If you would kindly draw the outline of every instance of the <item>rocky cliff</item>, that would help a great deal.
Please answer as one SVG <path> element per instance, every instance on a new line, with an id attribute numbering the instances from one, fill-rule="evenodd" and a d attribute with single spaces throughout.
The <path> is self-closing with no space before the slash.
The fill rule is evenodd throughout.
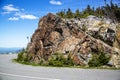
<path id="1" fill-rule="evenodd" d="M 111 56 L 111 60 L 112 64 L 119 66 L 119 62 L 120 60 L 115 60 L 118 58 L 114 58 L 120 56 L 119 49 L 119 45 L 118 43 L 120 42 L 119 40 L 120 38 L 116 38 L 116 33 L 118 37 L 120 33 L 116 32 L 116 26 L 111 20 L 103 18 L 103 19 L 94 16 L 90 16 L 84 19 L 63 19 L 53 14 L 50 13 L 48 14 L 42 18 L 40 20 L 38 24 L 38 28 L 34 33 L 32 36 L 30 43 L 28 44 L 26 57 L 30 60 L 30 62 L 40 63 L 42 59 L 43 60 L 45 61 L 49 60 L 50 56 L 55 54 L 56 53 L 61 53 L 66 56 L 70 55 L 71 59 L 75 62 L 76 65 L 87 65 L 92 56 L 93 53 L 98 54 L 99 54 L 99 51 L 103 50 L 106 54 Z M 118 47 L 114 47 L 114 46 L 116 43 Z"/>

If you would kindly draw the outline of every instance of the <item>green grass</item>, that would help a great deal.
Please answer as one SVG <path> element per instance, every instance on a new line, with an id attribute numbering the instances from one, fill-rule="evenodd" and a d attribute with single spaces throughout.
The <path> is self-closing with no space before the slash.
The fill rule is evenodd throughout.
<path id="1" fill-rule="evenodd" d="M 18 61 L 17 59 L 13 59 L 12 61 L 18 63 L 26 65 L 39 66 L 41 65 L 39 64 L 31 63 L 22 61 Z"/>
<path id="2" fill-rule="evenodd" d="M 17 61 L 17 59 L 13 59 L 12 61 L 16 63 L 20 63 L 20 64 L 33 66 L 46 67 L 52 67 L 65 68 L 75 68 L 88 69 L 100 69 L 113 70 L 120 70 L 120 68 L 111 67 L 107 68 L 103 67 L 95 67 L 81 66 L 57 66 L 47 65 L 43 65 L 32 63 L 27 62 Z"/>
<path id="3" fill-rule="evenodd" d="M 23 51 L 19 53 L 17 59 L 13 59 L 13 62 L 19 63 L 25 65 L 37 66 L 52 67 L 60 67 L 65 68 L 63 67 L 71 68 L 75 68 L 90 69 L 109 69 L 116 70 L 120 70 L 120 68 L 110 67 L 100 67 L 106 64 L 109 59 L 106 58 L 109 58 L 105 56 L 103 52 L 100 52 L 100 54 L 96 56 L 93 56 L 89 64 L 89 66 L 84 66 L 74 65 L 74 60 L 73 62 L 70 56 L 70 53 L 67 58 L 63 55 L 60 53 L 56 53 L 49 58 L 47 62 L 46 61 L 42 61 L 38 64 L 34 63 L 35 62 L 30 62 L 27 57 L 26 57 L 22 54 L 26 53 Z M 95 62 L 96 61 L 98 62 Z M 104 62 L 106 63 L 103 63 Z M 100 64 L 102 65 L 99 65 Z"/>

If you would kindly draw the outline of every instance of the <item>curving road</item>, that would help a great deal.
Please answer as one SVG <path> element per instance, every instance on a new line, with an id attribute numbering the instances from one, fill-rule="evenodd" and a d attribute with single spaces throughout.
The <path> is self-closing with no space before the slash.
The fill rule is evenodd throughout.
<path id="1" fill-rule="evenodd" d="M 88 69 L 72 68 L 60 68 L 46 67 L 32 66 L 19 64 L 17 63 L 13 63 L 11 60 L 11 59 L 16 58 L 17 55 L 15 54 L 8 54 L 10 55 L 3 54 L 5 55 L 0 55 L 0 80 L 120 80 L 120 70 L 110 70 L 94 69 Z"/>

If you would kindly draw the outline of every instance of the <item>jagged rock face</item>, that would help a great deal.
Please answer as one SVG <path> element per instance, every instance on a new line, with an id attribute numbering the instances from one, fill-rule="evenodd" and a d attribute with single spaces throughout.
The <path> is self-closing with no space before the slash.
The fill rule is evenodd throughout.
<path id="1" fill-rule="evenodd" d="M 114 47 L 118 48 L 119 50 L 120 48 L 120 27 L 118 27 L 116 31 L 116 39 L 114 43 Z"/>
<path id="2" fill-rule="evenodd" d="M 27 52 L 28 52 L 27 55 L 28 59 L 32 62 L 39 63 L 41 59 L 44 59 L 46 61 L 48 60 L 50 56 L 57 52 L 59 53 L 63 53 L 65 55 L 71 54 L 71 57 L 77 65 L 83 65 L 87 64 L 90 58 L 92 53 L 95 53 L 100 50 L 103 49 L 105 53 L 111 54 L 112 52 L 112 47 L 99 40 L 96 39 L 87 34 L 85 33 L 87 32 L 82 31 L 81 27 L 78 25 L 82 24 L 78 22 L 80 21 L 69 19 L 63 19 L 57 16 L 50 13 L 46 16 L 45 16 L 39 21 L 38 28 L 33 35 L 31 41 L 28 45 Z"/>
<path id="3" fill-rule="evenodd" d="M 101 40 L 107 43 L 108 45 L 113 46 L 113 44 L 115 40 L 116 25 L 112 22 L 112 20 L 104 18 L 103 19 L 93 16 L 88 16 L 86 19 L 87 23 L 84 23 L 85 27 L 86 25 L 87 31 L 86 32 L 93 37 Z"/>

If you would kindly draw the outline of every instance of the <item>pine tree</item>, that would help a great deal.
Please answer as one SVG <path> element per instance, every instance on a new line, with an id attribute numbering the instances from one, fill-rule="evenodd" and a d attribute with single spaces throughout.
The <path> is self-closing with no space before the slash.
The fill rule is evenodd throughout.
<path id="1" fill-rule="evenodd" d="M 118 5 L 113 3 L 112 0 L 111 0 L 109 5 L 108 3 L 107 5 L 106 0 L 104 0 L 105 4 L 105 6 L 98 7 L 94 9 L 94 6 L 92 9 L 90 5 L 87 5 L 87 6 L 81 13 L 78 8 L 75 12 L 74 14 L 70 8 L 69 7 L 67 11 L 65 11 L 65 9 L 57 13 L 56 14 L 63 18 L 85 18 L 90 15 L 94 15 L 99 17 L 103 17 L 102 16 L 112 19 L 115 23 L 116 21 L 120 22 L 120 6 L 118 6 Z"/>
<path id="2" fill-rule="evenodd" d="M 69 18 L 73 18 L 73 14 L 70 8 L 68 8 L 68 11 L 66 13 L 66 17 Z"/>
<path id="3" fill-rule="evenodd" d="M 63 11 L 59 11 L 61 12 L 56 13 L 57 15 L 63 18 L 65 18 L 65 10 Z"/>
<path id="4" fill-rule="evenodd" d="M 75 12 L 74 18 L 75 17 L 76 18 L 80 18 L 81 16 L 81 14 L 78 8 Z"/>

